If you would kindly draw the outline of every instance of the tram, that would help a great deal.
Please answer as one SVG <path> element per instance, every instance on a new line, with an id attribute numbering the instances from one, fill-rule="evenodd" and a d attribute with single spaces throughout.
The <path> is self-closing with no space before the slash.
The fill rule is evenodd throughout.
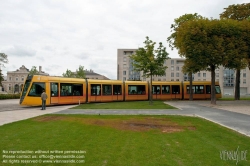
<path id="1" fill-rule="evenodd" d="M 48 99 L 46 101 L 46 105 L 80 104 L 84 103 L 99 102 L 130 101 L 149 100 L 149 89 L 150 85 L 149 82 L 143 81 L 131 81 L 109 80 L 99 80 L 89 79 L 71 78 L 59 77 L 36 75 L 27 77 L 21 93 L 20 100 L 20 105 L 38 106 L 41 105 L 41 94 L 44 89 L 47 95 L 48 95 Z M 172 81 L 168 82 L 152 81 L 152 96 L 154 100 L 168 100 L 177 99 L 182 100 L 189 99 L 190 91 L 189 86 L 189 82 L 174 82 Z M 193 81 L 193 99 L 211 99 L 211 82 L 207 81 Z M 215 85 L 216 94 L 216 98 L 221 98 L 221 94 L 220 87 L 218 81 Z"/>

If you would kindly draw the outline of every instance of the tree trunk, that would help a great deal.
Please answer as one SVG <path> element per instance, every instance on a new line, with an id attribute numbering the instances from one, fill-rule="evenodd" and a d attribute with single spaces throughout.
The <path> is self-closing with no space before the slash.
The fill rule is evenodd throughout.
<path id="1" fill-rule="evenodd" d="M 215 86 L 215 67 L 213 64 L 211 67 L 211 104 L 212 104 L 216 105 L 216 101 Z"/>
<path id="2" fill-rule="evenodd" d="M 240 69 L 237 69 L 236 72 L 235 88 L 235 92 L 234 97 L 235 100 L 240 100 Z"/>
<path id="3" fill-rule="evenodd" d="M 193 96 L 192 83 L 193 79 L 192 81 L 192 74 L 190 71 L 189 76 L 190 81 L 189 79 L 190 83 L 189 89 L 190 91 L 190 95 L 189 100 L 192 101 L 193 100 Z"/>
<path id="4" fill-rule="evenodd" d="M 152 75 L 150 75 L 150 93 L 149 91 L 150 97 L 150 105 L 152 105 Z"/>

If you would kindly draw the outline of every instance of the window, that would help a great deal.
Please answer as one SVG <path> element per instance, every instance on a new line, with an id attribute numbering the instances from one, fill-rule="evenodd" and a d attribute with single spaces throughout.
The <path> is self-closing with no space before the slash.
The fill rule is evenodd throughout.
<path id="1" fill-rule="evenodd" d="M 200 75 L 202 74 L 198 73 L 198 77 L 202 76 Z"/>
<path id="2" fill-rule="evenodd" d="M 203 79 L 203 81 L 206 81 L 206 79 Z"/>
<path id="3" fill-rule="evenodd" d="M 216 77 L 219 77 L 219 73 L 216 73 Z"/>
<path id="4" fill-rule="evenodd" d="M 203 77 L 206 77 L 206 73 L 203 73 Z"/>
<path id="5" fill-rule="evenodd" d="M 174 71 L 174 66 L 171 66 L 171 71 Z"/>
<path id="6" fill-rule="evenodd" d="M 193 92 L 193 94 L 204 94 L 204 86 L 202 85 L 194 85 L 192 86 Z M 191 93 L 190 92 L 190 88 L 188 84 L 186 88 L 187 88 L 187 94 Z"/>
<path id="7" fill-rule="evenodd" d="M 246 77 L 246 73 L 243 73 L 243 77 Z"/>
<path id="8" fill-rule="evenodd" d="M 11 90 L 11 84 L 9 84 L 9 90 Z"/>
<path id="9" fill-rule="evenodd" d="M 126 55 L 126 52 L 124 50 L 123 54 Z"/>
<path id="10" fill-rule="evenodd" d="M 179 71 L 179 66 L 177 66 L 176 69 L 176 71 Z"/>
<path id="11" fill-rule="evenodd" d="M 171 73 L 171 77 L 174 77 L 174 73 Z"/>
<path id="12" fill-rule="evenodd" d="M 243 84 L 246 84 L 246 79 L 243 79 Z"/>
<path id="13" fill-rule="evenodd" d="M 128 94 L 131 95 L 145 95 L 145 85 L 128 85 Z"/>
<path id="14" fill-rule="evenodd" d="M 211 86 L 210 85 L 206 85 L 206 94 L 211 94 Z"/>
<path id="15" fill-rule="evenodd" d="M 171 60 L 171 65 L 174 65 L 174 60 Z"/>
<path id="16" fill-rule="evenodd" d="M 112 95 L 112 86 L 110 85 L 104 85 L 106 84 L 102 85 L 102 91 L 103 89 L 102 94 L 105 95 Z"/>
<path id="17" fill-rule="evenodd" d="M 215 87 L 215 92 L 216 94 L 220 94 L 221 92 L 220 88 L 217 84 Z"/>
<path id="18" fill-rule="evenodd" d="M 123 62 L 126 62 L 127 60 L 127 58 L 125 57 L 123 57 Z"/>
<path id="19" fill-rule="evenodd" d="M 160 89 L 160 85 L 153 85 L 152 88 L 152 93 L 155 94 L 160 94 L 161 90 Z"/>
<path id="20" fill-rule="evenodd" d="M 171 79 L 171 81 L 174 81 L 174 79 Z"/>
<path id="21" fill-rule="evenodd" d="M 121 88 L 122 90 L 121 85 L 113 85 L 113 95 L 122 95 L 122 91 Z"/>
<path id="22" fill-rule="evenodd" d="M 172 94 L 180 94 L 180 86 L 178 85 L 172 85 Z"/>
<path id="23" fill-rule="evenodd" d="M 179 81 L 179 79 L 176 79 L 176 81 Z"/>
<path id="24" fill-rule="evenodd" d="M 58 83 L 51 83 L 51 97 L 57 97 L 58 96 L 59 86 L 58 88 Z"/>
<path id="25" fill-rule="evenodd" d="M 126 64 L 123 64 L 123 68 L 126 68 L 127 67 Z"/>
<path id="26" fill-rule="evenodd" d="M 24 81 L 24 77 L 22 77 L 21 80 Z"/>
<path id="27" fill-rule="evenodd" d="M 13 78 L 9 77 L 9 81 L 13 80 L 11 79 Z"/>
<path id="28" fill-rule="evenodd" d="M 162 85 L 162 94 L 170 94 L 170 86 L 168 85 Z"/>
<path id="29" fill-rule="evenodd" d="M 97 96 L 101 95 L 101 85 L 99 84 L 91 84 L 91 96 Z"/>
<path id="30" fill-rule="evenodd" d="M 123 71 L 123 75 L 126 75 L 126 71 Z"/>
<path id="31" fill-rule="evenodd" d="M 81 84 L 64 83 L 61 83 L 60 86 L 60 96 L 82 96 L 83 94 L 83 85 Z"/>
<path id="32" fill-rule="evenodd" d="M 179 77 L 179 73 L 176 73 L 176 77 Z"/>
<path id="33" fill-rule="evenodd" d="M 16 81 L 18 81 L 18 77 L 16 77 Z"/>
<path id="34" fill-rule="evenodd" d="M 38 83 L 34 82 L 31 87 L 29 92 L 28 96 L 41 97 L 42 91 L 45 90 L 45 83 L 37 82 Z"/>
<path id="35" fill-rule="evenodd" d="M 161 78 L 158 78 L 158 81 L 161 81 Z"/>
<path id="36" fill-rule="evenodd" d="M 126 81 L 126 77 L 123 77 L 123 81 Z"/>

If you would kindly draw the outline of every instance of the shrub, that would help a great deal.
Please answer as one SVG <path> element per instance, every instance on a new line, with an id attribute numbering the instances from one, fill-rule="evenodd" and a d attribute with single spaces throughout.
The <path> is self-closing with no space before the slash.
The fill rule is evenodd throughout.
<path id="1" fill-rule="evenodd" d="M 20 94 L 0 94 L 0 100 L 9 99 L 19 99 L 20 98 Z"/>

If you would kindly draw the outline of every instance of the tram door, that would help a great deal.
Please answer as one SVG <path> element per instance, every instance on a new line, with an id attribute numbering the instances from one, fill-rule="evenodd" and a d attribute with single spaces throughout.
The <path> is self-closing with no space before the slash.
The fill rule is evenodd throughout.
<path id="1" fill-rule="evenodd" d="M 50 88 L 51 89 L 50 94 L 51 100 L 51 104 L 58 104 L 59 98 L 58 100 L 59 95 L 58 97 L 59 93 L 59 88 L 58 83 L 51 83 Z"/>
<path id="2" fill-rule="evenodd" d="M 178 85 L 172 85 L 172 100 L 174 98 L 175 99 L 179 99 L 181 97 L 180 90 L 180 86 Z"/>

